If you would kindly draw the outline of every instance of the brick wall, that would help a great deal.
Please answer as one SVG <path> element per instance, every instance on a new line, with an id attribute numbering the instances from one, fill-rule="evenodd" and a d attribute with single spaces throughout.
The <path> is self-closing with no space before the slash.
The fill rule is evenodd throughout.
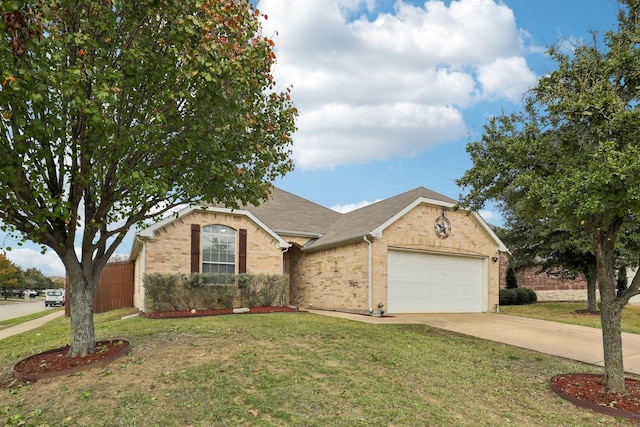
<path id="1" fill-rule="evenodd" d="M 290 296 L 291 304 L 304 308 L 309 308 L 363 312 L 368 312 L 368 254 L 367 244 L 363 241 L 334 248 L 312 252 L 304 252 L 296 247 L 289 250 L 291 264 L 290 277 L 291 291 Z"/>
<path id="2" fill-rule="evenodd" d="M 389 248 L 400 248 L 413 250 L 483 257 L 488 259 L 486 276 L 487 290 L 487 304 L 484 311 L 492 311 L 498 301 L 499 263 L 490 260 L 497 255 L 495 244 L 471 216 L 461 211 L 451 211 L 446 214 L 452 225 L 452 232 L 448 239 L 440 239 L 435 235 L 433 225 L 436 218 L 442 214 L 442 208 L 425 204 L 421 204 L 385 229 L 381 239 L 372 241 L 372 308 L 377 311 L 377 304 L 381 303 L 388 308 L 387 291 L 387 260 Z M 340 247 L 312 252 L 305 252 L 298 249 L 288 252 L 291 265 L 291 303 L 304 308 L 309 307 L 345 311 L 368 313 L 368 244 L 363 240 Z"/>
<path id="3" fill-rule="evenodd" d="M 198 224 L 202 227 L 209 225 L 224 225 L 235 230 L 247 229 L 247 273 L 254 274 L 260 273 L 279 274 L 283 273 L 283 258 L 282 249 L 278 247 L 277 241 L 245 216 L 228 213 L 219 213 L 208 211 L 194 211 L 189 214 L 174 221 L 156 232 L 155 239 L 145 239 L 145 249 L 139 254 L 136 266 L 136 287 L 135 300 L 138 307 L 143 307 L 142 264 L 147 274 L 159 273 L 170 274 L 181 273 L 190 274 L 191 256 L 191 224 Z M 236 272 L 238 257 L 236 253 Z M 238 245 L 236 240 L 236 252 Z"/>
<path id="4" fill-rule="evenodd" d="M 557 274 L 540 273 L 541 269 L 539 265 L 533 265 L 516 269 L 516 276 L 518 287 L 529 288 L 535 291 L 581 291 L 587 289 L 587 282 L 583 275 L 579 275 L 575 279 L 565 278 Z M 506 275 L 509 257 L 507 254 L 500 254 L 500 289 L 506 288 Z M 551 293 L 548 295 L 556 295 Z"/>

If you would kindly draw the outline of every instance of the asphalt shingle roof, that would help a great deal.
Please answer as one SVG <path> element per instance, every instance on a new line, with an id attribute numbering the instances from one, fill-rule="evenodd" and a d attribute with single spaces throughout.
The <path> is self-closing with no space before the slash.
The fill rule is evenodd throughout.
<path id="1" fill-rule="evenodd" d="M 365 236 L 383 224 L 419 198 L 425 198 L 448 204 L 456 204 L 457 201 L 441 194 L 434 192 L 423 187 L 420 187 L 401 194 L 344 214 L 339 213 L 277 188 L 274 189 L 270 198 L 257 207 L 251 206 L 243 207 L 280 235 L 286 232 L 305 234 L 316 234 L 321 236 L 306 245 L 304 249 L 314 249 Z"/>
<path id="2" fill-rule="evenodd" d="M 330 209 L 285 191 L 274 187 L 271 196 L 259 206 L 245 206 L 244 209 L 250 212 L 254 215 L 270 228 L 280 234 L 284 232 L 295 232 L 303 234 L 324 234 L 329 227 L 342 215 Z"/>

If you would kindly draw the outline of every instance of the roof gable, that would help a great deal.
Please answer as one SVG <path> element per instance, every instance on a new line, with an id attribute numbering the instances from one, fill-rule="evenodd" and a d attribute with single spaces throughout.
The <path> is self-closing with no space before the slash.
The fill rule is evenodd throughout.
<path id="1" fill-rule="evenodd" d="M 339 245 L 351 241 L 360 240 L 366 236 L 380 237 L 385 229 L 421 203 L 425 203 L 446 208 L 454 208 L 457 204 L 456 200 L 424 188 L 420 187 L 347 213 L 342 214 L 275 187 L 269 198 L 258 206 L 246 205 L 239 209 L 231 209 L 220 206 L 201 207 L 197 206 L 188 207 L 173 216 L 158 222 L 137 234 L 142 237 L 152 238 L 157 230 L 197 209 L 245 215 L 277 240 L 282 248 L 291 246 L 280 236 L 285 235 L 298 235 L 313 239 L 303 247 L 303 250 L 312 250 Z M 507 249 L 486 222 L 475 212 L 469 213 L 485 232 L 499 247 L 500 251 L 507 251 Z"/>
<path id="2" fill-rule="evenodd" d="M 304 249 L 313 249 L 331 245 L 348 240 L 359 239 L 365 236 L 380 234 L 388 225 L 392 223 L 418 203 L 425 202 L 445 207 L 452 207 L 456 205 L 457 201 L 441 194 L 434 192 L 423 187 L 415 189 L 344 214 L 331 226 L 323 236 L 307 245 Z"/>
<path id="3" fill-rule="evenodd" d="M 183 209 L 174 216 L 168 217 L 142 230 L 137 233 L 137 236 L 155 240 L 156 232 L 166 226 L 177 220 L 185 217 L 195 211 L 202 211 L 219 212 L 246 216 L 268 234 L 276 240 L 281 248 L 287 248 L 292 246 L 266 225 L 258 218 L 249 211 L 241 210 L 235 210 L 227 208 L 200 206 L 190 206 Z"/>

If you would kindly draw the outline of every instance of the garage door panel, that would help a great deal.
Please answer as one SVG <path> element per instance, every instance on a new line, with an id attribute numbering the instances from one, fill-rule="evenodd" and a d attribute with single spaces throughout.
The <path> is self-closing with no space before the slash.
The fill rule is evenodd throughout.
<path id="1" fill-rule="evenodd" d="M 476 258 L 397 251 L 389 251 L 388 274 L 388 309 L 390 313 L 429 312 L 483 312 L 483 279 L 484 259 Z"/>

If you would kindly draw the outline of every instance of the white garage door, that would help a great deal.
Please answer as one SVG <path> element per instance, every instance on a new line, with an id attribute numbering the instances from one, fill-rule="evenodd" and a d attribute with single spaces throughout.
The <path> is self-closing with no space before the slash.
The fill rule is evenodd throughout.
<path id="1" fill-rule="evenodd" d="M 388 258 L 388 313 L 423 313 L 482 312 L 485 288 L 484 283 L 484 259 L 467 257 L 398 251 L 389 251 Z"/>

